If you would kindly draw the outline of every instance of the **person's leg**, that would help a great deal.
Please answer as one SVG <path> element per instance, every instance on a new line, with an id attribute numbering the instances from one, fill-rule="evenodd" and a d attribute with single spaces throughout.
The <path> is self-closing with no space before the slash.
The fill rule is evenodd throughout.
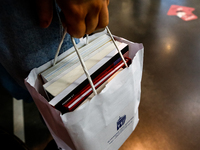
<path id="1" fill-rule="evenodd" d="M 26 102 L 31 102 L 33 101 L 31 97 L 31 96 L 27 90 L 23 88 L 19 85 L 18 84 L 9 74 L 4 67 L 0 64 L 0 83 L 4 89 L 5 88 L 8 91 L 10 95 L 18 100 L 22 99 Z"/>

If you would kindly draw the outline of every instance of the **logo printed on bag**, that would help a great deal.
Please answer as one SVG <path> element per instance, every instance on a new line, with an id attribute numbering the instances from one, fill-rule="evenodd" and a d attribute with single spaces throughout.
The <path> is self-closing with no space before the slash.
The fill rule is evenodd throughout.
<path id="1" fill-rule="evenodd" d="M 119 130 L 125 123 L 126 119 L 126 115 L 122 116 L 124 117 L 119 117 L 118 121 L 117 122 L 117 130 Z"/>
<path id="2" fill-rule="evenodd" d="M 129 120 L 128 119 L 126 123 L 127 116 L 125 114 L 123 117 L 119 117 L 119 118 L 117 122 L 117 131 L 107 142 L 110 144 L 114 142 L 116 140 L 119 135 L 120 137 L 121 132 L 122 134 L 123 132 L 129 125 L 133 124 L 133 122 L 134 116 L 132 116 Z"/>

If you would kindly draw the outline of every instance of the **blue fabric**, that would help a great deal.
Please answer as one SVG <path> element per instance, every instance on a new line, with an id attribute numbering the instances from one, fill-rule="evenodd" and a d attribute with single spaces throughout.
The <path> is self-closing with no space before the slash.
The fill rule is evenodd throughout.
<path id="1" fill-rule="evenodd" d="M 17 83 L 10 75 L 0 63 L 0 80 L 1 86 L 5 88 L 10 94 L 11 95 L 17 99 L 17 100 L 21 100 L 22 99 L 26 102 L 32 102 L 33 100 L 31 96 L 27 90 L 26 90 Z"/>
<path id="2" fill-rule="evenodd" d="M 46 29 L 40 28 L 36 11 L 34 1 L 24 0 L 2 0 L 0 7 L 0 61 L 1 65 L 0 80 L 2 85 L 15 97 L 24 99 L 22 94 L 17 95 L 16 93 L 23 93 L 18 85 L 22 86 L 25 94 L 24 79 L 33 68 L 38 67 L 50 60 L 54 58 L 58 45 L 62 37 L 63 29 L 58 16 L 58 9 L 60 8 L 55 7 L 53 20 L 50 26 Z M 72 46 L 71 40 L 69 35 L 67 34 L 63 43 L 60 53 L 64 52 Z M 12 77 L 5 78 L 5 76 L 8 72 Z M 6 70 L 1 69 L 3 65 Z M 78 39 L 75 40 L 78 42 Z M 20 85 L 15 84 L 17 83 Z"/>

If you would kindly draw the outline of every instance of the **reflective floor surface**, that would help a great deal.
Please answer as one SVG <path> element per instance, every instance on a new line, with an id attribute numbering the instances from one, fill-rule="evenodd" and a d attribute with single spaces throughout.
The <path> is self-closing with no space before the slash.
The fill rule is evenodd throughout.
<path id="1" fill-rule="evenodd" d="M 110 0 L 109 10 L 110 12 L 110 22 L 109 27 L 113 34 L 119 36 L 123 37 L 131 41 L 144 44 L 145 49 L 141 99 L 139 110 L 139 116 L 140 120 L 138 125 L 135 130 L 120 149 L 121 150 L 200 150 L 200 73 L 200 4 L 199 0 Z M 51 139 L 51 137 L 48 130 L 42 121 L 35 105 L 31 103 L 24 103 L 25 141 L 26 145 L 32 150 L 42 150 Z M 1 99 L 2 103 L 0 107 L 1 116 L 0 119 L 1 126 L 9 132 L 13 132 L 13 111 L 12 107 L 13 103 L 12 98 L 1 88 Z M 176 16 L 168 16 L 167 13 L 171 5 L 181 5 L 195 8 L 194 14 L 198 16 L 199 19 L 186 22 Z"/>

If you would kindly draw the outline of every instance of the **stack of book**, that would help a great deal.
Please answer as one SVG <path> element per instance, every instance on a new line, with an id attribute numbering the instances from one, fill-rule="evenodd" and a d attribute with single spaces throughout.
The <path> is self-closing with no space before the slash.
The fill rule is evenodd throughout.
<path id="1" fill-rule="evenodd" d="M 77 107 L 87 99 L 91 98 L 92 89 L 79 61 L 78 57 L 73 47 L 67 51 L 68 52 L 67 56 L 55 65 L 42 72 L 41 76 L 44 82 L 43 86 L 49 99 L 49 103 L 57 109 L 63 113 L 75 110 Z M 119 55 L 117 50 L 112 41 L 109 35 L 104 34 L 99 37 L 92 40 L 86 45 L 84 45 L 81 43 L 77 44 L 78 49 L 79 47 L 79 52 L 84 60 L 89 73 L 93 81 L 95 87 L 97 91 L 101 91 L 102 87 L 106 84 L 109 78 L 111 77 L 121 69 L 125 67 L 125 66 Z M 128 46 L 127 44 L 116 41 L 116 43 L 121 51 L 122 54 L 128 53 Z M 131 59 L 125 57 L 126 62 L 129 64 L 131 63 Z"/>

